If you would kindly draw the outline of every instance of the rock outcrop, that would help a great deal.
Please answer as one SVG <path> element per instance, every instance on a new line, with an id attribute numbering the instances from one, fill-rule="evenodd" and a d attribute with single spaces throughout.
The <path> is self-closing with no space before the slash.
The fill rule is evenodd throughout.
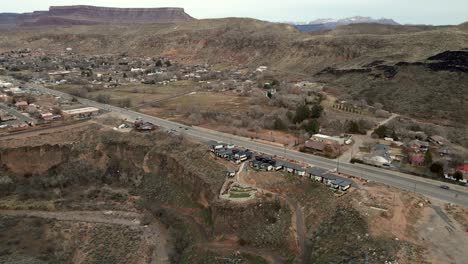
<path id="1" fill-rule="evenodd" d="M 0 24 L 6 26 L 6 25 L 15 26 L 58 26 L 81 25 L 112 24 L 140 24 L 163 23 L 174 23 L 195 20 L 191 16 L 186 13 L 183 8 L 115 8 L 78 5 L 74 6 L 51 6 L 48 11 L 36 11 L 31 13 L 17 14 L 0 14 Z"/>

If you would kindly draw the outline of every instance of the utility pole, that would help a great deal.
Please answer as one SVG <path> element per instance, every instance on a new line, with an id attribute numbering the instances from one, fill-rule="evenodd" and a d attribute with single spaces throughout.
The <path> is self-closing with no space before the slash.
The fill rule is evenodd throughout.
<path id="1" fill-rule="evenodd" d="M 339 155 L 337 158 L 337 172 L 339 175 Z"/>
<path id="2" fill-rule="evenodd" d="M 339 153 L 337 159 L 337 172 L 339 175 L 339 160 L 341 153 L 341 144 L 339 147 Z"/>

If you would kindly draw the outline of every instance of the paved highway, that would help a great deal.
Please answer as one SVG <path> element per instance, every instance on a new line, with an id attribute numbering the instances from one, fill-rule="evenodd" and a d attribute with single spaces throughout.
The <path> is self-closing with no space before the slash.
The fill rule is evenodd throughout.
<path id="1" fill-rule="evenodd" d="M 197 127 L 190 127 L 174 122 L 147 115 L 126 109 L 100 103 L 90 100 L 81 98 L 77 98 L 79 102 L 86 105 L 96 107 L 108 111 L 119 113 L 126 116 L 130 121 L 140 117 L 144 119 L 168 130 L 175 130 L 195 140 L 203 142 L 210 140 L 220 141 L 233 144 L 259 152 L 301 162 L 312 165 L 328 169 L 333 169 L 339 167 L 339 172 L 378 182 L 402 189 L 422 194 L 428 197 L 447 202 L 459 204 L 468 207 L 468 188 L 451 184 L 447 184 L 437 181 L 401 173 L 360 164 L 351 164 L 348 162 L 340 162 L 321 157 L 295 151 L 251 140 L 252 139 L 232 135 Z M 68 94 L 35 85 L 33 87 L 45 93 L 66 98 L 73 98 Z M 450 185 L 450 191 L 440 188 L 441 185 Z"/>

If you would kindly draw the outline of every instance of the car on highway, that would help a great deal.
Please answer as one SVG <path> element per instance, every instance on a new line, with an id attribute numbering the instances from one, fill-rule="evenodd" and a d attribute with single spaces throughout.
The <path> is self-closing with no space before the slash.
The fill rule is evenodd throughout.
<path id="1" fill-rule="evenodd" d="M 441 185 L 440 188 L 443 189 L 448 190 L 451 188 L 449 186 L 445 185 Z"/>

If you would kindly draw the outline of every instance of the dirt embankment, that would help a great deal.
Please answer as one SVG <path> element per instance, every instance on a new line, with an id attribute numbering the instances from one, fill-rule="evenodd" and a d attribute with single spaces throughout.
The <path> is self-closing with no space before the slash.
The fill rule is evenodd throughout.
<path id="1" fill-rule="evenodd" d="M 232 204 L 224 201 L 216 203 L 212 206 L 213 224 L 215 236 L 231 234 L 237 236 L 240 244 L 263 248 L 274 248 L 291 249 L 294 245 L 294 240 L 290 231 L 291 223 L 291 213 L 287 205 L 282 203 L 279 199 L 269 199 L 259 200 L 255 202 L 250 202 L 243 204 Z"/>
<path id="2" fill-rule="evenodd" d="M 41 174 L 45 173 L 51 168 L 67 161 L 70 153 L 71 147 L 70 145 L 40 145 L 42 146 L 26 147 L 14 148 L 0 149 L 0 163 L 1 167 L 8 172 L 19 175 L 34 174 Z"/>
<path id="3" fill-rule="evenodd" d="M 196 148 L 190 149 L 172 148 L 173 142 L 160 136 L 155 138 L 146 138 L 138 135 L 132 140 L 111 132 L 94 136 L 88 133 L 78 142 L 66 144 L 28 146 L 4 148 L 0 150 L 0 167 L 6 175 L 41 177 L 47 174 L 70 174 L 68 170 L 71 166 L 86 167 L 92 171 L 89 175 L 91 183 L 96 180 L 96 174 L 105 175 L 108 183 L 121 182 L 123 177 L 135 185 L 141 184 L 143 177 L 165 177 L 175 185 L 180 186 L 189 193 L 193 200 L 202 202 L 211 201 L 217 196 L 217 192 L 222 183 L 223 168 L 216 164 L 201 160 L 204 154 L 201 150 Z M 196 162 L 190 161 L 193 155 L 201 158 Z M 83 175 L 79 177 L 89 177 Z M 80 173 L 85 174 L 84 170 Z"/>

